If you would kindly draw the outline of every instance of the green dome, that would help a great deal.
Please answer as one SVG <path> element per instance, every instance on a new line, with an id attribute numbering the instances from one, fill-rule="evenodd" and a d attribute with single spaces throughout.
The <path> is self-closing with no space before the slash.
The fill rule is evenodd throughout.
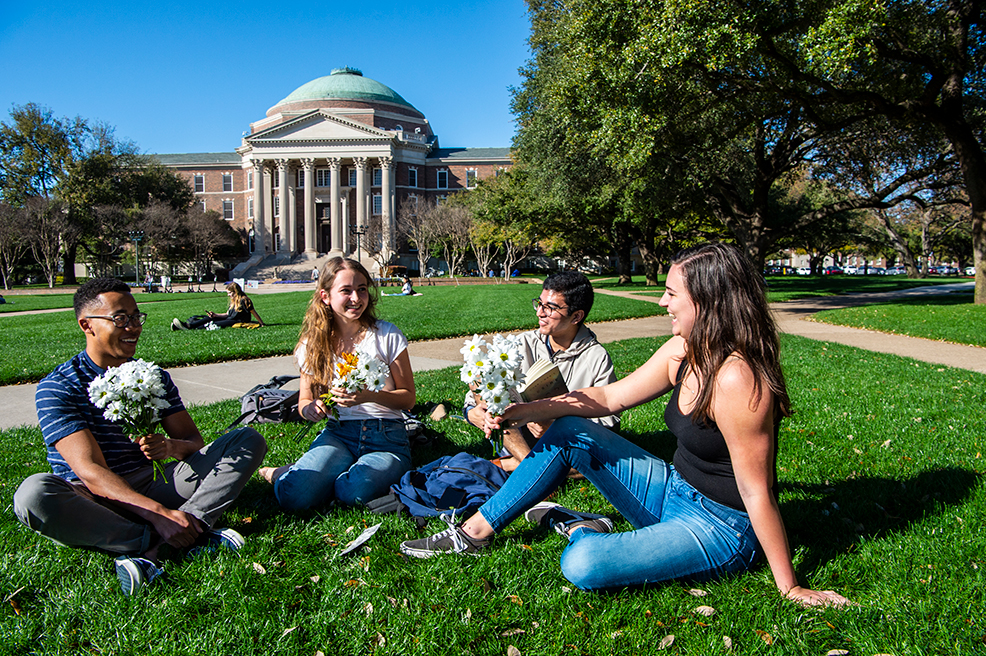
<path id="1" fill-rule="evenodd" d="M 313 80 L 301 86 L 284 99 L 280 101 L 278 105 L 295 102 L 325 99 L 342 99 L 372 102 L 387 102 L 402 105 L 418 112 L 415 108 L 392 89 L 381 83 L 366 77 L 358 70 L 346 67 L 332 70 L 330 75 Z"/>

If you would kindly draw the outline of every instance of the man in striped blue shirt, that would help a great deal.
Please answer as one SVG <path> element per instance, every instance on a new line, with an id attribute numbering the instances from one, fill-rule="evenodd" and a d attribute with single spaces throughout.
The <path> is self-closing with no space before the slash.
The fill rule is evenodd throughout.
<path id="1" fill-rule="evenodd" d="M 212 528 L 224 510 L 232 504 L 267 452 L 265 439 L 252 428 L 240 428 L 206 445 L 168 373 L 162 372 L 169 407 L 161 412 L 161 432 L 130 439 L 118 424 L 108 421 L 88 397 L 88 386 L 95 378 L 133 358 L 146 316 L 140 312 L 128 286 L 117 279 L 96 278 L 81 286 L 74 296 L 75 317 L 86 338 L 86 348 L 41 381 L 36 391 L 36 406 L 53 473 L 32 475 L 15 492 L 14 510 L 21 523 L 62 545 L 100 549 L 119 555 L 114 564 L 124 592 L 131 595 L 161 573 L 159 551 L 164 544 L 179 549 L 243 546 L 243 538 L 233 530 Z M 168 460 L 163 477 L 154 478 L 152 460 Z"/>

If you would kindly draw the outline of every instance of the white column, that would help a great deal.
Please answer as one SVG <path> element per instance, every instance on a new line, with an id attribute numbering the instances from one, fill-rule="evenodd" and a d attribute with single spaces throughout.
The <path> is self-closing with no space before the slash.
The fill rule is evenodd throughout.
<path id="1" fill-rule="evenodd" d="M 293 253 L 293 236 L 290 231 L 289 221 L 288 180 L 287 182 L 288 160 L 280 159 L 276 161 L 279 184 L 278 196 L 279 200 L 279 219 L 278 223 L 281 241 L 281 250 Z"/>
<path id="2" fill-rule="evenodd" d="M 357 169 L 356 202 L 356 222 L 357 226 L 363 227 L 367 225 L 366 200 L 367 195 L 366 174 L 367 157 L 356 157 L 354 160 Z"/>
<path id="3" fill-rule="evenodd" d="M 340 197 L 341 206 L 340 210 L 342 215 L 341 225 L 342 233 L 342 250 L 345 255 L 349 257 L 351 248 L 350 245 L 349 218 L 349 194 L 348 193 Z"/>
<path id="4" fill-rule="evenodd" d="M 395 249 L 395 229 L 393 218 L 391 194 L 392 194 L 393 157 L 380 157 L 379 161 L 382 169 L 382 214 L 381 218 L 382 250 L 385 262 L 389 262 L 389 258 Z"/>
<path id="5" fill-rule="evenodd" d="M 314 194 L 314 159 L 301 159 L 303 168 L 304 182 L 304 216 L 305 238 L 305 253 L 315 255 L 317 255 L 318 250 L 317 245 L 317 233 L 315 213 Z"/>
<path id="6" fill-rule="evenodd" d="M 265 164 L 263 168 L 263 183 L 264 187 L 263 200 L 263 208 L 265 224 L 265 228 L 269 236 L 269 252 L 274 253 L 276 250 L 275 221 L 273 209 L 273 171 L 271 167 Z"/>
<path id="7" fill-rule="evenodd" d="M 265 225 L 264 198 L 264 166 L 262 160 L 254 159 L 253 164 L 254 194 L 254 213 L 253 226 L 255 234 L 254 245 L 254 251 L 264 253 L 267 249 L 267 242 L 268 232 Z"/>
<path id="8" fill-rule="evenodd" d="M 348 215 L 343 219 L 340 208 L 340 180 L 341 158 L 328 158 L 327 162 L 330 170 L 330 219 L 331 223 L 330 234 L 332 253 L 345 254 L 343 233 L 348 220 Z"/>

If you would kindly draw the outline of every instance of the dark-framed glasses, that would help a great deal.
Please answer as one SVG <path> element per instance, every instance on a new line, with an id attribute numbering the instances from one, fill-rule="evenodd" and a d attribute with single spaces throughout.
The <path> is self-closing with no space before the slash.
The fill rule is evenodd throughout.
<path id="1" fill-rule="evenodd" d="M 546 304 L 541 302 L 540 298 L 532 298 L 532 304 L 536 312 L 543 309 L 547 316 L 553 317 L 561 314 L 561 310 L 567 310 L 568 306 L 558 306 L 551 304 Z"/>
<path id="2" fill-rule="evenodd" d="M 125 328 L 133 323 L 137 327 L 141 326 L 146 322 L 147 313 L 139 312 L 132 315 L 119 314 L 111 316 L 95 315 L 86 315 L 86 318 L 98 318 L 112 321 L 117 328 Z"/>

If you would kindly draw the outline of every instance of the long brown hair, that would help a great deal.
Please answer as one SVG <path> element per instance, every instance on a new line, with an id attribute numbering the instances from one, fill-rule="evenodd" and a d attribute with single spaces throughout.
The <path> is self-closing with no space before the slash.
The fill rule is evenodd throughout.
<path id="1" fill-rule="evenodd" d="M 734 354 L 742 358 L 754 372 L 754 394 L 758 403 L 762 397 L 764 385 L 774 394 L 775 425 L 782 417 L 791 415 L 790 402 L 780 364 L 780 348 L 777 330 L 767 302 L 764 279 L 736 247 L 718 242 L 684 249 L 673 258 L 671 264 L 679 266 L 685 287 L 697 310 L 694 324 L 687 339 L 686 364 L 698 377 L 700 386 L 693 414 L 695 421 L 703 421 L 709 418 L 716 376 L 727 359 Z"/>
<path id="2" fill-rule="evenodd" d="M 315 291 L 306 311 L 299 339 L 299 344 L 306 343 L 306 362 L 300 364 L 306 369 L 313 379 L 313 391 L 318 394 L 327 392 L 333 379 L 333 359 L 336 354 L 333 345 L 336 341 L 338 327 L 331 307 L 322 300 L 321 291 L 330 292 L 338 272 L 344 270 L 353 271 L 363 276 L 367 283 L 368 293 L 367 306 L 359 318 L 360 325 L 372 330 L 376 323 L 375 307 L 377 300 L 377 289 L 373 279 L 359 262 L 351 259 L 336 257 L 328 261 L 320 272 Z"/>
<path id="3" fill-rule="evenodd" d="M 248 297 L 239 284 L 235 282 L 232 282 L 227 285 L 227 291 L 232 291 L 233 293 L 231 300 L 230 298 L 229 306 L 237 312 L 242 311 L 246 306 L 248 299 Z"/>

